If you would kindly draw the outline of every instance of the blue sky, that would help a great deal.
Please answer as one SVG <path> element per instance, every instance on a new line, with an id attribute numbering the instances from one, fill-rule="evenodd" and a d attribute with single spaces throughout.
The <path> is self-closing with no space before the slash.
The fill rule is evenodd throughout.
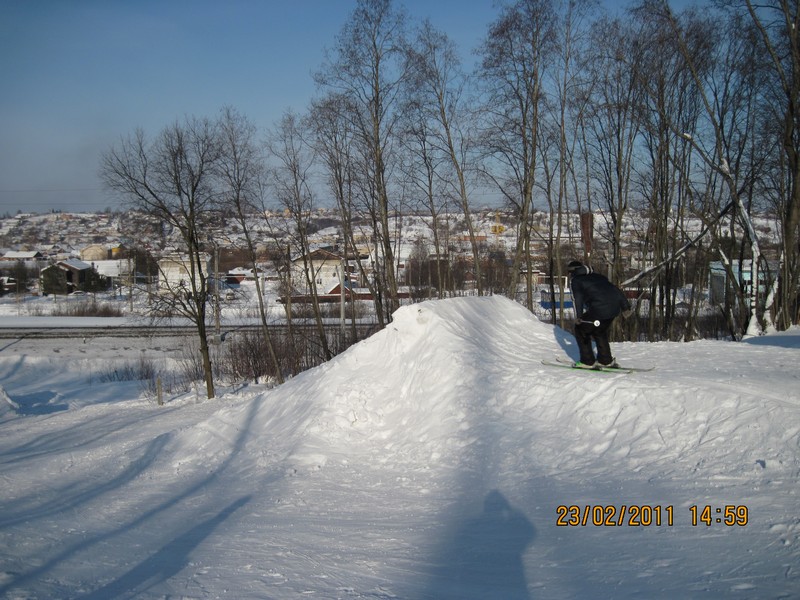
<path id="1" fill-rule="evenodd" d="M 97 175 L 100 155 L 124 135 L 141 126 L 150 135 L 185 115 L 214 117 L 222 106 L 231 105 L 265 129 L 270 126 L 289 108 L 303 113 L 315 91 L 311 73 L 322 64 L 325 48 L 330 48 L 356 4 L 355 0 L 237 0 L 231 1 L 177 0 L 0 0 L 0 171 L 0 213 L 98 210 L 117 203 L 103 188 Z M 491 0 L 412 0 L 402 3 L 414 19 L 428 17 L 463 47 L 465 56 L 478 43 L 495 14 Z"/>
<path id="2" fill-rule="evenodd" d="M 214 117 L 223 106 L 231 105 L 263 128 L 273 125 L 287 108 L 303 113 L 315 91 L 311 73 L 322 64 L 325 48 L 330 48 L 357 3 L 353 0 L 33 0 L 0 0 L 0 215 L 19 211 L 46 212 L 56 208 L 66 211 L 101 210 L 118 202 L 103 189 L 97 174 L 101 153 L 139 126 L 151 136 L 183 115 Z M 492 0 L 400 0 L 415 21 L 428 17 L 457 43 L 466 59 L 497 14 Z"/>

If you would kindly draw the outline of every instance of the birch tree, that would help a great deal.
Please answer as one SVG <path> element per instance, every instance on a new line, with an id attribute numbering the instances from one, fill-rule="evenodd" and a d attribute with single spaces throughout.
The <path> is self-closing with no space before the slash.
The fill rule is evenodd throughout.
<path id="1" fill-rule="evenodd" d="M 518 236 L 514 254 L 508 295 L 515 298 L 521 269 L 524 265 L 528 274 L 532 272 L 530 239 L 531 235 L 531 218 L 538 163 L 541 159 L 541 152 L 538 146 L 540 122 L 544 95 L 544 73 L 553 52 L 555 10 L 551 0 L 519 0 L 511 5 L 503 8 L 498 19 L 490 25 L 489 32 L 481 50 L 480 76 L 483 84 L 484 102 L 483 110 L 486 116 L 486 147 L 492 161 L 498 168 L 491 170 L 500 192 L 517 213 Z M 529 285 L 525 304 L 532 310 L 531 284 Z"/>
<path id="2" fill-rule="evenodd" d="M 430 176 L 437 175 L 450 189 L 450 195 L 458 200 L 467 230 L 474 267 L 478 295 L 482 295 L 484 286 L 482 274 L 480 249 L 473 220 L 473 209 L 470 197 L 470 174 L 477 170 L 473 163 L 476 159 L 475 125 L 471 121 L 472 110 L 466 105 L 466 76 L 461 69 L 454 43 L 442 32 L 434 28 L 430 21 L 424 21 L 409 51 L 410 74 L 409 80 L 419 125 L 416 132 L 417 144 L 431 143 L 431 149 L 443 158 L 435 170 L 431 168 L 433 156 L 429 153 L 422 158 Z M 420 144 L 417 148 L 425 153 L 426 148 Z M 423 128 L 426 135 L 422 139 Z"/>
<path id="3" fill-rule="evenodd" d="M 315 76 L 321 91 L 341 94 L 348 98 L 350 110 L 348 117 L 356 135 L 361 155 L 358 180 L 361 184 L 360 191 L 375 223 L 375 235 L 378 253 L 377 258 L 378 311 L 385 321 L 389 321 L 393 312 L 399 307 L 398 287 L 393 243 L 394 237 L 389 220 L 394 207 L 390 199 L 391 148 L 399 115 L 396 108 L 405 74 L 403 70 L 405 50 L 404 23 L 405 15 L 394 7 L 391 0 L 358 0 L 355 10 L 337 38 L 336 45 L 323 66 Z"/>
<path id="4" fill-rule="evenodd" d="M 367 287 L 373 298 L 380 296 L 370 273 L 361 259 L 356 238 L 356 222 L 358 218 L 354 195 L 356 171 L 354 154 L 355 134 L 347 115 L 349 111 L 347 98 L 339 94 L 331 94 L 316 101 L 312 105 L 310 122 L 314 133 L 316 151 L 322 164 L 326 186 L 335 199 L 341 222 L 345 264 L 349 264 L 353 259 L 359 272 L 360 279 Z M 351 293 L 351 311 L 353 315 L 351 322 L 351 340 L 356 339 L 355 317 L 355 301 Z M 382 311 L 376 310 L 379 319 L 383 318 Z"/>
<path id="5" fill-rule="evenodd" d="M 606 240 L 610 247 L 610 256 L 604 257 L 611 280 L 619 282 L 622 278 L 623 266 L 621 247 L 624 220 L 631 206 L 631 184 L 636 154 L 636 143 L 642 126 L 638 113 L 643 92 L 641 85 L 642 54 L 635 30 L 620 20 L 601 19 L 595 23 L 592 33 L 592 45 L 595 51 L 588 75 L 593 80 L 590 101 L 587 105 L 585 119 L 588 132 L 586 150 L 592 165 L 591 174 L 597 195 L 596 205 L 603 208 L 602 213 L 606 221 Z"/>
<path id="6" fill-rule="evenodd" d="M 253 272 L 263 339 L 273 366 L 276 380 L 280 383 L 284 382 L 281 365 L 270 333 L 258 258 L 257 241 L 251 226 L 253 216 L 263 212 L 264 160 L 260 153 L 255 138 L 257 131 L 255 125 L 245 117 L 233 109 L 229 107 L 222 110 L 219 124 L 221 149 L 220 160 L 217 168 L 221 182 L 221 196 L 219 200 L 221 208 L 232 215 L 239 226 L 244 238 L 244 248 Z"/>
<path id="7" fill-rule="evenodd" d="M 276 199 L 289 215 L 292 227 L 290 231 L 284 232 L 292 239 L 294 251 L 302 262 L 303 283 L 310 300 L 319 341 L 325 360 L 329 360 L 332 356 L 322 319 L 316 275 L 311 259 L 310 234 L 310 219 L 315 206 L 315 190 L 312 184 L 313 154 L 311 147 L 306 140 L 300 118 L 292 112 L 286 112 L 271 134 L 268 143 L 268 153 L 275 163 L 269 169 L 269 182 Z M 292 294 L 290 288 L 286 294 Z"/>
<path id="8" fill-rule="evenodd" d="M 417 199 L 417 204 L 430 218 L 430 225 L 434 251 L 437 295 L 440 299 L 446 296 L 447 291 L 451 289 L 448 264 L 449 258 L 447 243 L 447 233 L 449 221 L 447 209 L 448 203 L 448 178 L 442 166 L 446 161 L 433 140 L 435 126 L 431 123 L 427 113 L 417 100 L 409 101 L 406 111 L 407 119 L 402 138 L 404 150 L 400 164 L 405 184 L 410 189 L 409 195 Z"/>
<path id="9" fill-rule="evenodd" d="M 215 398 L 215 391 L 206 320 L 210 288 L 206 254 L 210 226 L 216 214 L 216 186 L 215 170 L 221 154 L 217 125 L 209 119 L 188 117 L 167 127 L 151 142 L 140 129 L 103 155 L 101 166 L 101 174 L 108 188 L 121 194 L 139 209 L 175 230 L 181 242 L 180 252 L 184 258 L 179 259 L 187 275 L 178 283 L 163 288 L 157 303 L 168 305 L 169 309 L 186 318 L 195 326 L 199 342 L 203 374 L 208 398 Z"/>
<path id="10" fill-rule="evenodd" d="M 774 323 L 783 329 L 800 322 L 800 303 L 797 298 L 800 287 L 800 4 L 785 0 L 769 0 L 755 4 L 749 0 L 744 0 L 744 6 L 758 32 L 766 52 L 766 62 L 771 81 L 765 99 L 765 127 L 770 123 L 779 123 L 780 127 L 776 132 L 780 150 L 780 157 L 776 162 L 777 171 L 776 186 L 776 206 L 780 220 L 781 234 L 780 287 L 771 304 Z"/>
<path id="11" fill-rule="evenodd" d="M 734 74 L 747 77 L 747 70 L 740 70 L 739 65 L 722 72 L 720 77 L 705 79 L 698 57 L 691 50 L 690 35 L 685 23 L 675 16 L 667 5 L 657 2 L 653 9 L 667 24 L 675 37 L 677 45 L 691 75 L 709 132 L 707 138 L 695 137 L 690 138 L 693 150 L 702 160 L 710 171 L 718 177 L 724 186 L 734 208 L 734 216 L 743 229 L 749 246 L 751 284 L 747 290 L 737 283 L 741 280 L 740 274 L 736 272 L 730 257 L 724 254 L 724 248 L 718 247 L 723 262 L 727 267 L 730 280 L 736 283 L 743 309 L 749 313 L 746 325 L 740 326 L 732 322 L 732 334 L 737 338 L 743 335 L 758 335 L 762 330 L 765 314 L 763 302 L 759 302 L 758 292 L 762 278 L 760 274 L 766 259 L 751 218 L 747 198 L 752 195 L 754 173 L 751 169 L 752 160 L 745 160 L 747 149 L 753 147 L 747 143 L 752 137 L 752 110 L 745 110 L 742 117 L 734 110 L 717 84 Z M 735 47 L 735 39 L 725 44 L 725 49 Z M 739 261 L 740 269 L 745 257 L 741 256 Z M 731 319 L 736 314 L 732 311 L 727 314 Z M 721 73 L 712 69 L 712 75 Z"/>
<path id="12" fill-rule="evenodd" d="M 691 175 L 687 161 L 689 146 L 684 136 L 676 134 L 676 130 L 687 134 L 697 131 L 698 111 L 697 95 L 691 83 L 691 76 L 670 33 L 646 13 L 639 13 L 636 21 L 642 24 L 638 36 L 642 49 L 642 68 L 640 72 L 640 86 L 645 92 L 641 98 L 641 139 L 643 150 L 637 174 L 644 224 L 642 233 L 643 259 L 665 265 L 655 273 L 650 282 L 647 327 L 648 339 L 676 339 L 680 328 L 677 319 L 678 290 L 686 284 L 685 257 L 667 261 L 685 241 L 685 224 L 689 206 Z M 692 51 L 704 69 L 708 68 L 708 50 L 712 44 L 712 35 L 705 23 L 695 19 L 693 23 Z M 716 214 L 719 209 L 710 209 L 709 214 Z"/>
<path id="13" fill-rule="evenodd" d="M 574 208 L 580 215 L 583 206 L 590 205 L 588 194 L 582 200 L 578 158 L 581 129 L 579 125 L 584 115 L 591 85 L 581 67 L 581 56 L 590 54 L 586 25 L 590 11 L 598 7 L 592 0 L 581 1 L 568 0 L 559 4 L 558 19 L 553 29 L 556 41 L 551 72 L 552 101 L 547 105 L 547 117 L 541 130 L 540 138 L 545 157 L 541 187 L 547 200 L 549 211 L 549 227 L 546 241 L 548 249 L 548 268 L 551 298 L 556 299 L 555 283 L 563 278 L 562 267 L 566 262 L 562 254 L 562 231 L 572 225 L 567 217 Z M 590 240 L 584 240 L 584 258 L 590 265 L 592 257 Z M 559 285 L 559 307 L 564 305 L 564 287 Z M 559 314 L 561 326 L 565 326 L 564 311 L 560 309 Z M 554 307 L 552 319 L 556 322 L 556 312 Z M 528 290 L 533 286 L 529 278 Z"/>

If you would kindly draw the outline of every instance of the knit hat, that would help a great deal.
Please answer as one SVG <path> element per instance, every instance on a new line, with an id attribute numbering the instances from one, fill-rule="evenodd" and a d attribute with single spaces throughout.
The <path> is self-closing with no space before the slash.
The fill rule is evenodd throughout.
<path id="1" fill-rule="evenodd" d="M 582 267 L 584 267 L 583 263 L 579 261 L 575 260 L 572 260 L 567 266 L 567 268 L 568 272 L 573 273 Z"/>

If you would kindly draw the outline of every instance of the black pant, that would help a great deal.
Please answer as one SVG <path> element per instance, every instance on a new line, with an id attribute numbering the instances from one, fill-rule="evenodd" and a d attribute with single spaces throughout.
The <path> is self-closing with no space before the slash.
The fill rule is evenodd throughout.
<path id="1" fill-rule="evenodd" d="M 583 322 L 575 324 L 575 335 L 580 354 L 580 362 L 589 365 L 594 364 L 595 360 L 603 364 L 608 364 L 612 363 L 614 359 L 611 353 L 608 336 L 608 331 L 614 319 L 599 320 L 599 325 L 595 326 L 593 322 L 586 322 L 591 320 L 584 315 Z M 595 359 L 594 352 L 592 346 L 592 341 L 594 341 L 597 347 L 597 358 Z"/>

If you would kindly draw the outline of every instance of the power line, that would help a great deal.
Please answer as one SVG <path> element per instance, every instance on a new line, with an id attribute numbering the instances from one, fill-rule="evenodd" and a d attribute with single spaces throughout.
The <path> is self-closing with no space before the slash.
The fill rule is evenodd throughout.
<path id="1" fill-rule="evenodd" d="M 83 192 L 100 192 L 105 191 L 101 188 L 74 188 L 52 189 L 34 189 L 30 188 L 28 189 L 0 189 L 0 193 L 6 194 L 17 193 L 60 193 Z"/>

